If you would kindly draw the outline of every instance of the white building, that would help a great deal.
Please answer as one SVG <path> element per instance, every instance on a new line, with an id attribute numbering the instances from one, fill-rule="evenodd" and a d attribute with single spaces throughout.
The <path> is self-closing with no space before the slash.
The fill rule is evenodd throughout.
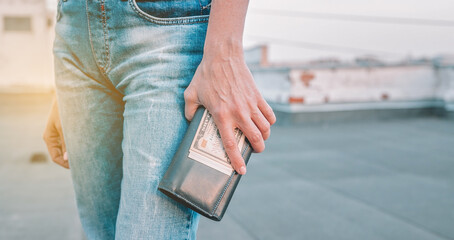
<path id="1" fill-rule="evenodd" d="M 38 91 L 49 90 L 53 88 L 54 84 L 52 52 L 52 46 L 54 35 L 55 13 L 47 9 L 46 4 L 46 0 L 0 0 L 0 91 Z"/>
<path id="2" fill-rule="evenodd" d="M 270 64 L 267 60 L 266 46 L 260 46 L 246 51 L 247 61 L 253 74 L 258 87 L 263 95 L 273 106 L 277 110 L 294 113 L 302 112 L 339 111 L 384 109 L 435 108 L 441 108 L 454 113 L 454 57 L 447 57 L 438 59 L 408 60 L 396 63 L 384 63 L 374 59 L 359 59 L 353 63 L 346 63 L 333 60 L 300 64 Z"/>

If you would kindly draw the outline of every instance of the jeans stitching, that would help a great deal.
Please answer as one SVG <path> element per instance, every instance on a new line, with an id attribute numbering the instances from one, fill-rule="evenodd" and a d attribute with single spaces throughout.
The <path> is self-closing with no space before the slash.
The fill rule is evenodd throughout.
<path id="1" fill-rule="evenodd" d="M 92 39 L 92 35 L 91 31 L 89 15 L 88 0 L 86 0 L 86 11 L 87 19 L 88 35 L 91 49 L 93 57 L 95 61 L 97 67 L 101 70 L 103 69 L 99 64 L 99 62 L 95 53 Z"/>
<path id="2" fill-rule="evenodd" d="M 190 213 L 187 226 L 187 235 L 186 239 L 188 240 L 190 239 L 190 235 L 191 231 L 190 231 L 192 224 L 193 219 L 194 211 L 190 210 L 189 209 Z"/>
<path id="3" fill-rule="evenodd" d="M 108 43 L 108 39 L 107 22 L 106 12 L 105 5 L 105 0 L 103 0 L 99 3 L 101 4 L 102 12 L 102 18 L 101 16 L 103 27 L 103 31 L 105 54 L 106 54 L 104 62 L 104 66 L 103 68 L 105 72 L 107 72 L 109 67 L 110 67 L 110 51 Z"/>
<path id="4" fill-rule="evenodd" d="M 88 5 L 89 5 L 88 0 L 86 0 L 86 10 L 87 22 L 88 34 L 89 42 L 92 54 L 93 57 L 97 68 L 99 69 L 101 74 L 104 78 L 104 79 L 108 80 L 108 77 L 105 72 L 103 67 L 99 65 L 99 60 L 98 60 L 94 50 L 92 34 L 90 24 L 89 14 L 89 10 Z"/>
<path id="5" fill-rule="evenodd" d="M 160 18 L 149 15 L 143 12 L 137 5 L 135 1 L 136 0 L 129 0 L 129 3 L 131 7 L 138 15 L 151 22 L 156 24 L 163 25 L 181 25 L 199 23 L 204 23 L 208 22 L 209 15 L 193 16 L 188 17 L 166 18 Z"/>
<path id="6" fill-rule="evenodd" d="M 203 15 L 203 7 L 201 1 L 202 0 L 199 0 L 200 11 L 200 15 Z"/>
<path id="7" fill-rule="evenodd" d="M 209 9 L 211 6 L 211 2 L 205 6 L 202 6 L 202 10 Z"/>

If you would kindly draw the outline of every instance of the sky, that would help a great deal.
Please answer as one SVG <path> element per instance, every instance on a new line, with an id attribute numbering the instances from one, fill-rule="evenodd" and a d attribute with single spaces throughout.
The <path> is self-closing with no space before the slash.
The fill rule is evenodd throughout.
<path id="1" fill-rule="evenodd" d="M 246 23 L 244 43 L 248 46 L 259 43 L 270 43 L 270 61 L 303 61 L 331 57 L 343 59 L 351 59 L 358 56 L 373 55 L 385 59 L 392 59 L 412 57 L 429 57 L 441 54 L 454 54 L 454 24 L 447 26 L 413 25 L 405 24 L 391 24 L 364 22 L 342 21 L 331 19 L 319 19 L 303 17 L 295 17 L 299 14 L 263 14 L 263 9 L 268 9 L 277 12 L 287 11 L 300 12 L 340 14 L 402 18 L 444 20 L 454 21 L 454 1 L 450 0 L 358 0 L 319 0 L 315 1 L 301 0 L 251 0 Z M 305 43 L 314 43 L 324 45 L 315 47 Z M 333 48 L 322 49 L 325 45 L 337 47 Z M 304 46 L 294 42 L 305 42 Z M 280 38 L 291 42 L 280 41 Z"/>
<path id="2" fill-rule="evenodd" d="M 454 0 L 448 0 L 341 0 L 281 0 L 250 0 L 244 35 L 244 44 L 245 48 L 260 44 L 269 44 L 269 57 L 271 62 L 280 62 L 305 61 L 326 58 L 336 58 L 344 60 L 350 60 L 359 56 L 374 56 L 384 59 L 398 59 L 412 57 L 431 57 L 443 54 L 454 54 Z M 399 20 L 391 24 L 380 22 L 348 21 L 330 18 L 321 18 L 307 17 L 315 15 L 319 16 L 322 14 L 353 15 L 394 18 L 438 20 L 452 21 L 449 26 L 410 24 L 399 24 Z M 48 0 L 49 4 L 54 6 L 55 0 Z"/>

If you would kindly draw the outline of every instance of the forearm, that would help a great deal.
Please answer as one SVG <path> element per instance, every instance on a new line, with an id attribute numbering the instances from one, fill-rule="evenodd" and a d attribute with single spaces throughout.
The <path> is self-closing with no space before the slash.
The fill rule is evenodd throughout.
<path id="1" fill-rule="evenodd" d="M 235 56 L 236 57 L 243 57 L 243 47 L 242 42 L 245 18 L 246 16 L 249 0 L 212 0 L 211 10 L 204 49 L 205 55 L 209 55 L 211 57 L 222 57 L 222 58 Z"/>
<path id="2" fill-rule="evenodd" d="M 240 174 L 246 174 L 246 167 L 237 145 L 234 130 L 236 128 L 240 129 L 245 135 L 256 152 L 264 151 L 265 146 L 264 141 L 270 136 L 270 126 L 276 121 L 273 111 L 262 97 L 255 84 L 253 77 L 244 60 L 242 41 L 245 19 L 249 0 L 212 0 L 211 10 L 204 49 L 203 59 L 198 67 L 190 84 L 184 93 L 185 103 L 185 115 L 188 120 L 192 119 L 199 105 L 203 105 L 212 115 L 217 126 L 226 152 L 235 170 Z"/>

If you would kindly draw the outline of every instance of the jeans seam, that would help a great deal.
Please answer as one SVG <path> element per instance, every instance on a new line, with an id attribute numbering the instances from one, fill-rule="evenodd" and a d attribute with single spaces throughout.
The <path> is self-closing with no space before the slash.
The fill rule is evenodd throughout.
<path id="1" fill-rule="evenodd" d="M 192 210 L 190 210 L 190 213 L 187 226 L 187 234 L 186 239 L 189 240 L 190 238 L 191 232 L 190 228 L 191 229 L 193 219 L 194 211 Z"/>
<path id="2" fill-rule="evenodd" d="M 101 4 L 104 5 L 104 6 L 102 9 L 102 16 L 104 35 L 104 46 L 106 50 L 106 60 L 104 68 L 104 72 L 105 70 L 107 72 L 110 67 L 110 57 L 109 38 L 109 32 L 107 29 L 107 11 L 105 7 L 105 1 L 106 0 L 103 0 Z"/>
<path id="3" fill-rule="evenodd" d="M 210 1 L 207 5 L 203 6 L 205 5 L 202 5 L 202 0 L 199 0 L 201 9 L 201 15 L 203 15 L 203 12 L 206 10 L 211 8 L 211 3 Z"/>
<path id="4" fill-rule="evenodd" d="M 109 79 L 108 78 L 105 71 L 103 67 L 99 65 L 99 60 L 98 60 L 94 50 L 92 35 L 90 24 L 89 14 L 88 1 L 89 0 L 86 0 L 86 12 L 87 20 L 88 36 L 91 50 L 93 58 L 97 68 L 100 70 L 102 77 L 103 75 L 105 79 Z"/>
<path id="5" fill-rule="evenodd" d="M 104 43 L 105 53 L 106 55 L 103 69 L 104 69 L 105 72 L 107 72 L 109 67 L 110 67 L 110 51 L 108 43 L 108 39 L 107 22 L 106 12 L 105 5 L 105 0 L 103 0 L 99 3 L 101 4 L 102 18 L 101 16 L 103 27 L 103 31 Z"/>
<path id="6" fill-rule="evenodd" d="M 101 70 L 102 68 L 99 64 L 98 60 L 95 53 L 92 38 L 92 34 L 90 25 L 89 12 L 88 4 L 88 0 L 86 0 L 86 11 L 87 21 L 88 35 L 91 49 L 92 55 L 95 61 L 97 68 Z"/>
<path id="7" fill-rule="evenodd" d="M 209 9 L 211 6 L 211 2 L 205 6 L 202 6 L 202 10 Z"/>
<path id="8" fill-rule="evenodd" d="M 166 18 L 160 18 L 149 15 L 145 13 L 136 5 L 135 0 L 129 0 L 129 3 L 132 9 L 140 16 L 146 20 L 159 25 L 185 25 L 197 23 L 204 23 L 208 22 L 209 15 L 192 16 L 188 17 Z"/>

